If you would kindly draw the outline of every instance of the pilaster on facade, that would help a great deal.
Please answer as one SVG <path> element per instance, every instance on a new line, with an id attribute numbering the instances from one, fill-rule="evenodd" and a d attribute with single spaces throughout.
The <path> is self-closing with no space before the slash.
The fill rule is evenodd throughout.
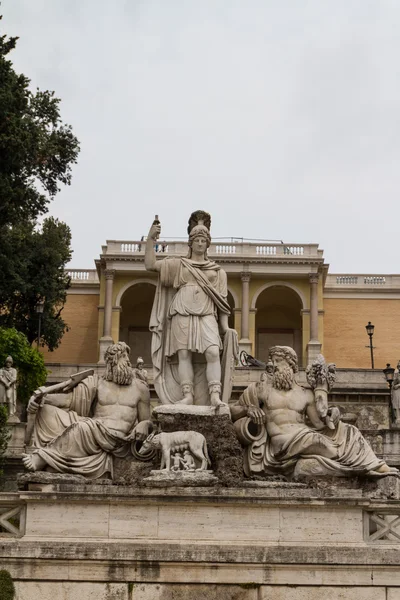
<path id="1" fill-rule="evenodd" d="M 105 285 L 104 317 L 103 334 L 99 342 L 99 363 L 104 363 L 104 355 L 107 347 L 113 343 L 113 339 L 111 334 L 112 328 L 113 297 L 113 287 L 116 269 L 104 269 Z"/>
<path id="2" fill-rule="evenodd" d="M 318 294 L 319 272 L 309 272 L 310 292 L 310 335 L 307 347 L 307 361 L 309 365 L 320 353 L 322 346 L 318 338 Z"/>
<path id="3" fill-rule="evenodd" d="M 105 269 L 104 273 L 105 275 L 105 279 L 108 280 L 114 280 L 116 271 L 115 269 Z"/>
<path id="4" fill-rule="evenodd" d="M 241 275 L 242 287 L 242 294 L 241 305 L 242 309 L 241 318 L 241 338 L 239 342 L 241 350 L 245 350 L 246 352 L 251 353 L 252 351 L 252 344 L 249 338 L 249 310 L 250 306 L 249 301 L 249 286 L 251 278 L 251 273 L 248 271 L 242 271 L 240 275 Z"/>
<path id="5" fill-rule="evenodd" d="M 309 273 L 309 278 L 310 284 L 318 284 L 320 277 L 319 273 L 317 272 L 311 272 L 313 273 Z"/>

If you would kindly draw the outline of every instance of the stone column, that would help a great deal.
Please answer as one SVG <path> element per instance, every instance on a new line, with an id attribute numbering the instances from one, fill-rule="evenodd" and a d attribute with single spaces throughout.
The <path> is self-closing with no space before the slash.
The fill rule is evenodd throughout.
<path id="1" fill-rule="evenodd" d="M 309 273 L 310 289 L 310 336 L 307 348 L 307 356 L 308 364 L 314 360 L 321 351 L 321 344 L 318 339 L 318 291 L 319 273 Z"/>
<path id="2" fill-rule="evenodd" d="M 107 269 L 104 271 L 105 277 L 105 290 L 104 313 L 103 335 L 100 340 L 99 363 L 104 363 L 104 354 L 108 346 L 112 344 L 113 340 L 111 335 L 112 329 L 112 312 L 113 307 L 112 303 L 113 299 L 113 286 L 115 271 Z"/>
<path id="3" fill-rule="evenodd" d="M 318 289 L 319 273 L 309 273 L 310 289 L 310 341 L 318 340 Z"/>
<path id="4" fill-rule="evenodd" d="M 105 290 L 104 316 L 103 337 L 111 337 L 112 317 L 112 306 L 113 284 L 115 272 L 114 270 L 105 270 L 106 289 Z"/>
<path id="5" fill-rule="evenodd" d="M 249 285 L 251 277 L 251 272 L 242 272 L 241 275 L 242 286 L 241 319 L 241 338 L 239 342 L 240 346 L 240 350 L 244 350 L 250 354 L 252 350 L 251 346 L 252 346 L 251 342 L 249 338 Z"/>

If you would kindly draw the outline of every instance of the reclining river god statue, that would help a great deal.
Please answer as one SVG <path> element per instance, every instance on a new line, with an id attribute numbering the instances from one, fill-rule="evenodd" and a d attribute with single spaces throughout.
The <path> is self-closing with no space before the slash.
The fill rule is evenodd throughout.
<path id="1" fill-rule="evenodd" d="M 28 470 L 37 471 L 48 469 L 53 472 L 75 474 L 94 479 L 113 472 L 112 456 L 127 456 L 136 440 L 144 440 L 153 428 L 150 420 L 150 394 L 147 384 L 135 376 L 129 358 L 129 348 L 123 341 L 109 347 L 105 354 L 106 371 L 104 376 L 92 375 L 80 382 L 67 393 L 49 393 L 42 399 L 46 389 L 37 391 L 28 403 L 28 413 L 36 413 L 33 435 L 35 449 L 33 453 L 24 455 L 23 460 L 25 466 Z"/>
<path id="2" fill-rule="evenodd" d="M 248 387 L 235 405 L 231 406 L 231 412 L 239 438 L 246 447 L 244 468 L 246 475 L 266 474 L 303 475 L 323 475 L 344 476 L 365 475 L 379 477 L 399 474 L 398 470 L 390 467 L 381 459 L 376 456 L 358 428 L 340 420 L 340 410 L 336 407 L 328 408 L 328 389 L 334 365 L 324 365 L 323 356 L 318 357 L 317 363 L 308 369 L 308 379 L 312 389 L 302 387 L 294 380 L 298 368 L 297 355 L 292 348 L 284 346 L 270 347 L 269 355 L 274 367 L 272 378 L 264 378 Z"/>

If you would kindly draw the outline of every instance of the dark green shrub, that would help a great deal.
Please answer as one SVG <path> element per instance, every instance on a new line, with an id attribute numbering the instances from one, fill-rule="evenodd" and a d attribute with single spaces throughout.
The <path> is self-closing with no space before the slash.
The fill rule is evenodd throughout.
<path id="1" fill-rule="evenodd" d="M 0 572 L 0 596 L 1 600 L 14 600 L 15 596 L 15 589 L 13 581 L 10 574 L 7 570 L 2 569 Z"/>

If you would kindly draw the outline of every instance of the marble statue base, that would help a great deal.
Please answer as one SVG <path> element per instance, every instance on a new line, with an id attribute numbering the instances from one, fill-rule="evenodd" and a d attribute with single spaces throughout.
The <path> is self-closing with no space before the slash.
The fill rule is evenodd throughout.
<path id="1" fill-rule="evenodd" d="M 160 405 L 153 410 L 153 418 L 156 419 L 159 431 L 164 433 L 194 431 L 203 435 L 206 441 L 208 453 L 211 463 L 210 467 L 214 472 L 221 485 L 236 485 L 243 480 L 243 451 L 236 434 L 230 415 L 229 407 L 223 406 L 216 409 L 210 406 Z M 216 410 L 221 411 L 216 414 Z M 201 466 L 196 463 L 196 467 Z"/>
<path id="2" fill-rule="evenodd" d="M 332 472 L 325 468 L 317 459 L 311 458 L 300 458 L 295 467 L 292 480 L 300 482 L 307 482 L 307 480 L 312 480 L 316 478 L 325 478 L 329 481 L 336 478 L 336 479 L 344 481 L 351 479 L 355 479 L 358 477 L 354 473 L 348 475 L 340 473 L 336 474 L 332 474 Z M 385 474 L 371 471 L 368 474 L 368 479 L 375 479 L 390 478 L 396 480 L 400 479 L 400 473 L 393 473 L 389 472 Z M 367 475 L 362 477 L 366 479 Z"/>
<path id="3" fill-rule="evenodd" d="M 183 600 L 271 600 L 397 600 L 400 596 L 400 496 L 382 488 L 382 482 L 376 482 L 368 494 L 363 486 L 356 490 L 324 490 L 289 486 L 248 488 L 161 486 L 88 486 L 84 484 L 60 484 L 58 489 L 27 490 L 13 493 L 0 493 L 0 564 L 13 578 L 17 598 L 28 600 L 61 598 L 65 600 L 79 599 L 158 600 L 176 598 Z"/>
<path id="4" fill-rule="evenodd" d="M 13 424 L 11 425 L 17 424 L 21 422 L 17 414 L 12 414 L 14 415 L 10 415 L 7 422 L 9 424 Z"/>
<path id="5" fill-rule="evenodd" d="M 212 470 L 196 471 L 168 471 L 152 470 L 149 477 L 143 479 L 143 485 L 150 487 L 187 486 L 196 487 L 216 485 L 219 479 L 215 477 Z"/>
<path id="6" fill-rule="evenodd" d="M 230 407 L 224 404 L 217 407 L 209 406 L 190 405 L 178 404 L 164 404 L 155 407 L 153 410 L 153 414 L 160 415 L 185 415 L 208 416 L 221 416 L 226 415 L 230 417 Z"/>

